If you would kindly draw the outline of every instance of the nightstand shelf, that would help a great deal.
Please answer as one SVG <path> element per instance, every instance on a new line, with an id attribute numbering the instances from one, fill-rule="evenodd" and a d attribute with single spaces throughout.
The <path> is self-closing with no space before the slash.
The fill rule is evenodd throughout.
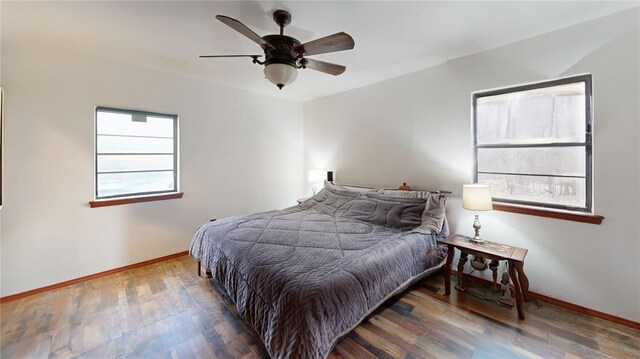
<path id="1" fill-rule="evenodd" d="M 516 298 L 516 302 L 518 313 L 520 319 L 525 319 L 523 308 L 523 300 L 529 300 L 529 295 L 528 291 L 529 285 L 528 279 L 524 272 L 524 259 L 528 251 L 527 249 L 516 247 L 494 242 L 487 241 L 482 243 L 478 243 L 471 241 L 469 237 L 458 235 L 452 235 L 442 240 L 437 241 L 448 246 L 448 252 L 445 267 L 445 295 L 449 295 L 451 290 L 450 278 L 452 263 L 456 247 L 461 252 L 460 259 L 458 263 L 458 275 L 459 285 L 462 283 L 463 269 L 469 254 L 492 260 L 489 266 L 493 272 L 494 284 L 496 281 L 497 273 L 497 269 L 499 261 L 504 260 L 508 263 L 509 275 L 513 284 Z"/>

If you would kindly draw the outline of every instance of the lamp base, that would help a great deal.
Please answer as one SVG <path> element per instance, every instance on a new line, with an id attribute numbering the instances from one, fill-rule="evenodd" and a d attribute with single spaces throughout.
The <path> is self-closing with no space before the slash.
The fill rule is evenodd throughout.
<path id="1" fill-rule="evenodd" d="M 486 242 L 486 240 L 481 238 L 477 236 L 476 237 L 470 238 L 469 237 L 469 241 L 473 242 L 477 244 L 482 244 Z"/>
<path id="2" fill-rule="evenodd" d="M 480 231 L 481 227 L 478 213 L 476 213 L 474 222 L 473 227 L 475 231 L 475 236 L 472 238 L 470 238 L 470 242 L 471 241 L 478 244 L 486 242 L 485 241 L 485 240 L 480 238 Z"/>

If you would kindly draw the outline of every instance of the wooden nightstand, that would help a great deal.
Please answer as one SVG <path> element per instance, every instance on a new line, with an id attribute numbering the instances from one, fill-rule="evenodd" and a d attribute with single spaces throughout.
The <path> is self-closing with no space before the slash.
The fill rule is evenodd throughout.
<path id="1" fill-rule="evenodd" d="M 486 258 L 492 260 L 490 267 L 493 272 L 494 284 L 496 281 L 498 264 L 501 259 L 507 261 L 509 270 L 509 275 L 513 284 L 516 297 L 516 302 L 518 314 L 520 319 L 525 319 L 523 308 L 523 298 L 529 301 L 529 295 L 528 291 L 529 283 L 523 269 L 524 259 L 528 251 L 527 249 L 515 247 L 494 242 L 477 243 L 470 241 L 470 238 L 462 235 L 452 235 L 442 240 L 437 241 L 448 246 L 448 252 L 445 267 L 445 295 L 449 295 L 451 290 L 450 279 L 451 269 L 455 248 L 461 251 L 460 258 L 458 265 L 458 280 L 460 285 L 463 274 L 463 268 L 469 254 Z"/>

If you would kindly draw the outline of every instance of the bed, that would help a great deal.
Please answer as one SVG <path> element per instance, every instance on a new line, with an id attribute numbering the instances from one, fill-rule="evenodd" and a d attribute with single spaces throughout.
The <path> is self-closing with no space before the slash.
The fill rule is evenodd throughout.
<path id="1" fill-rule="evenodd" d="M 444 194 L 436 192 L 372 191 L 358 192 L 327 183 L 319 193 L 299 205 L 281 210 L 227 218 L 201 225 L 194 234 L 189 253 L 211 271 L 214 281 L 226 291 L 242 316 L 261 338 L 271 358 L 325 358 L 339 339 L 348 333 L 385 301 L 441 267 L 447 250 L 436 241 L 449 235 L 444 210 Z"/>

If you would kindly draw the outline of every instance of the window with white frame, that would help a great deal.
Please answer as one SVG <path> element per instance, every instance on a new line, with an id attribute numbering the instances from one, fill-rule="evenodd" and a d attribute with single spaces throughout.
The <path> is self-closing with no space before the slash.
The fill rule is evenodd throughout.
<path id="1" fill-rule="evenodd" d="M 475 158 L 475 182 L 490 185 L 494 201 L 584 212 L 591 212 L 593 184 L 592 173 L 592 90 L 591 75 L 581 75 L 554 80 L 474 93 L 472 97 L 473 107 L 473 134 Z"/>
<path id="2" fill-rule="evenodd" d="M 95 147 L 95 198 L 102 199 L 178 192 L 178 169 L 177 157 L 178 146 L 177 139 L 178 119 L 176 115 L 101 107 L 97 107 L 95 115 L 96 122 L 95 129 L 96 138 Z"/>

